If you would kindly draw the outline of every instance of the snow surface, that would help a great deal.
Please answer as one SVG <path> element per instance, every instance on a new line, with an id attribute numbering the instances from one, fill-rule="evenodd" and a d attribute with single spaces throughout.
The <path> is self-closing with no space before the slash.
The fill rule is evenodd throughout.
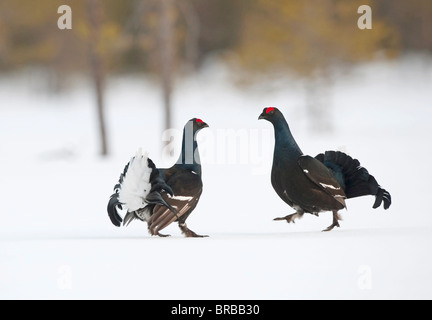
<path id="1" fill-rule="evenodd" d="M 407 57 L 396 61 L 365 64 L 335 81 L 332 96 L 335 129 L 332 133 L 318 134 L 311 132 L 304 108 L 304 91 L 301 82 L 290 78 L 249 89 L 234 87 L 227 69 L 211 65 L 197 77 L 178 80 L 175 93 L 174 129 L 163 133 L 159 89 L 151 80 L 139 78 L 116 78 L 108 83 L 106 100 L 111 156 L 107 158 L 98 157 L 98 140 L 94 99 L 88 83 L 82 82 L 75 90 L 59 95 L 50 95 L 42 91 L 38 73 L 0 77 L 0 216 L 0 299 L 432 299 L 432 212 L 428 203 L 432 173 L 429 167 L 432 150 L 430 121 L 432 114 L 432 60 L 415 57 Z M 373 209 L 373 196 L 347 200 L 348 211 L 342 211 L 341 228 L 328 233 L 320 232 L 331 223 L 331 213 L 322 213 L 319 218 L 309 215 L 291 225 L 271 219 L 294 212 L 277 197 L 270 184 L 270 174 L 273 146 L 273 133 L 270 123 L 256 120 L 265 106 L 278 106 L 286 116 L 297 142 L 306 154 L 315 155 L 326 150 L 339 149 L 357 158 L 391 194 L 393 202 L 389 210 Z M 164 230 L 171 238 L 150 237 L 144 223 L 136 222 L 126 228 L 115 228 L 108 219 L 106 205 L 120 174 L 130 158 L 140 146 L 159 167 L 169 167 L 174 163 L 179 149 L 181 130 L 185 122 L 192 117 L 201 118 L 211 126 L 198 134 L 203 170 L 204 191 L 199 204 L 188 220 L 188 227 L 200 234 L 209 234 L 209 238 L 184 238 L 175 223 Z M 162 151 L 163 139 L 168 139 L 174 134 L 175 155 L 169 157 Z"/>

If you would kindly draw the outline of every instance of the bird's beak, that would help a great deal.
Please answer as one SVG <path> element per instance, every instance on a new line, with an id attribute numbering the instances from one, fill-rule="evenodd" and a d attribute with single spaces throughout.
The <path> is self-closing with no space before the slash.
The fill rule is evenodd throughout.
<path id="1" fill-rule="evenodd" d="M 266 114 L 264 113 L 263 113 L 258 117 L 258 120 L 263 119 L 267 119 L 265 118 Z"/>
<path id="2" fill-rule="evenodd" d="M 207 123 L 203 122 L 202 127 L 203 128 L 208 128 L 209 126 Z"/>

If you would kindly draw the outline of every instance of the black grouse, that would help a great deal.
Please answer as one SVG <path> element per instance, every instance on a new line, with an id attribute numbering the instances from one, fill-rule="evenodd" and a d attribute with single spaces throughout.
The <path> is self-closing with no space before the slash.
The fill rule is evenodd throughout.
<path id="1" fill-rule="evenodd" d="M 107 208 L 108 214 L 114 226 L 128 225 L 133 220 L 138 219 L 147 222 L 150 235 L 167 236 L 159 232 L 176 220 L 182 232 L 187 237 L 206 237 L 197 234 L 187 227 L 186 220 L 197 205 L 202 192 L 201 166 L 196 138 L 197 132 L 209 126 L 200 119 L 193 118 L 187 122 L 183 131 L 182 148 L 180 156 L 175 165 L 167 169 L 158 169 L 147 155 L 142 155 L 141 148 L 126 166 L 114 188 L 114 193 L 110 198 Z M 127 211 L 123 221 L 119 214 L 118 210 L 126 209 Z"/>
<path id="2" fill-rule="evenodd" d="M 317 215 L 322 211 L 333 211 L 333 223 L 323 231 L 329 231 L 338 226 L 341 219 L 338 213 L 339 210 L 346 208 L 345 199 L 366 195 L 372 195 L 376 197 L 373 208 L 377 208 L 383 203 L 384 209 L 388 209 L 391 203 L 391 195 L 379 185 L 375 179 L 365 168 L 360 166 L 359 160 L 354 159 L 342 152 L 327 151 L 318 155 L 314 158 L 303 153 L 297 144 L 282 113 L 276 108 L 270 107 L 264 109 L 259 118 L 270 121 L 274 125 L 275 139 L 275 144 L 271 177 L 271 183 L 276 192 L 283 201 L 296 210 L 295 213 L 273 220 L 285 220 L 289 223 L 302 216 L 306 213 Z"/>

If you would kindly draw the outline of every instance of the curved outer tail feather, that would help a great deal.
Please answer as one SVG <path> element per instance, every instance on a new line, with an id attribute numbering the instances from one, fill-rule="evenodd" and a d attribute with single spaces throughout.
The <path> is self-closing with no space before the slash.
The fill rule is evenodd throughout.
<path id="1" fill-rule="evenodd" d="M 118 200 L 118 193 L 115 193 L 111 195 L 111 196 L 107 206 L 107 210 L 109 217 L 111 221 L 115 226 L 120 227 L 122 222 L 122 218 L 121 217 L 118 213 L 117 209 L 118 207 L 121 211 L 122 210 L 122 206 L 120 202 Z"/>
<path id="2" fill-rule="evenodd" d="M 110 219 L 115 226 L 120 227 L 122 222 L 127 225 L 136 218 L 143 220 L 148 219 L 149 206 L 153 206 L 158 204 L 166 207 L 176 215 L 176 210 L 165 201 L 161 194 L 165 192 L 173 196 L 173 191 L 161 177 L 158 170 L 151 159 L 139 149 L 136 154 L 125 167 L 123 172 L 120 176 L 119 181 L 114 188 L 114 192 L 111 196 L 107 206 L 107 211 Z M 124 222 L 117 210 L 127 209 L 127 213 Z"/>
<path id="3" fill-rule="evenodd" d="M 315 158 L 322 162 L 325 166 L 331 170 L 337 180 L 344 190 L 347 198 L 352 198 L 367 195 L 375 195 L 374 209 L 379 207 L 383 203 L 384 209 L 388 209 L 391 204 L 391 196 L 389 192 L 380 186 L 376 180 L 367 170 L 367 169 L 361 166 L 359 161 L 340 151 L 327 151 L 318 155 Z"/>

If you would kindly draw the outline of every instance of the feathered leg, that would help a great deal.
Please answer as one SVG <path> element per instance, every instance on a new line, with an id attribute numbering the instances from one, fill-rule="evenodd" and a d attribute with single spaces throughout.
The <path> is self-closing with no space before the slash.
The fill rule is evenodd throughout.
<path id="1" fill-rule="evenodd" d="M 304 213 L 304 211 L 298 210 L 296 213 L 288 215 L 284 217 L 279 217 L 272 219 L 275 221 L 279 221 L 286 220 L 288 224 L 289 223 L 295 223 L 295 219 L 299 219 L 303 217 Z"/>
<path id="2" fill-rule="evenodd" d="M 155 219 L 154 220 L 155 215 L 152 216 L 148 222 L 149 231 L 151 235 L 157 235 L 161 237 L 165 237 L 170 236 L 159 233 L 159 230 L 161 230 L 176 220 L 177 220 L 177 216 L 172 212 L 167 210 L 162 214 Z"/>
<path id="3" fill-rule="evenodd" d="M 335 210 L 334 212 L 333 210 L 333 222 L 330 226 L 323 230 L 323 232 L 327 232 L 330 231 L 334 229 L 334 227 L 340 227 L 339 223 L 338 221 L 342 220 L 341 216 L 337 213 L 339 212 Z"/>

